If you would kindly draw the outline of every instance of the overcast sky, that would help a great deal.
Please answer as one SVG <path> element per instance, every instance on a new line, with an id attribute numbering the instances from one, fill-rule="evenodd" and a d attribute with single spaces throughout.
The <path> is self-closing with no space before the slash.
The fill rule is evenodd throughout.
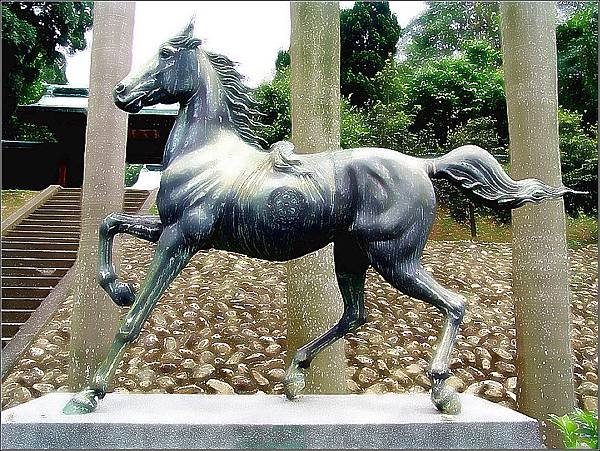
<path id="1" fill-rule="evenodd" d="M 263 81 L 270 79 L 274 76 L 274 64 L 278 50 L 288 49 L 290 33 L 289 2 L 285 1 L 200 1 L 196 2 L 162 1 L 137 1 L 136 6 L 132 68 L 138 67 L 157 52 L 159 46 L 178 32 L 186 25 L 190 17 L 195 14 L 195 36 L 201 38 L 205 49 L 222 53 L 239 63 L 238 70 L 246 76 L 246 84 L 251 87 L 255 87 Z M 89 86 L 90 50 L 93 34 L 91 30 L 87 35 L 88 39 L 88 47 L 83 51 L 67 57 L 67 77 L 69 82 L 76 86 Z M 413 18 L 427 7 L 424 1 L 390 1 L 390 7 L 396 15 L 401 26 L 405 26 Z M 351 8 L 354 2 L 341 1 L 340 8 Z"/>

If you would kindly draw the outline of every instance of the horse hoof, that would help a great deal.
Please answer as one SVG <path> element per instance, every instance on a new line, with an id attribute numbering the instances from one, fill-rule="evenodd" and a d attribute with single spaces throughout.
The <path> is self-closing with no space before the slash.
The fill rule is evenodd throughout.
<path id="1" fill-rule="evenodd" d="M 441 389 L 433 391 L 431 397 L 433 403 L 437 409 L 441 412 L 445 414 L 452 415 L 456 415 L 460 414 L 461 410 L 461 405 L 458 394 L 454 389 L 446 387 L 442 387 Z"/>
<path id="2" fill-rule="evenodd" d="M 294 370 L 290 370 L 286 376 L 283 382 L 285 396 L 290 400 L 296 399 L 305 387 L 305 380 L 304 376 L 300 370 L 296 369 Z"/>
<path id="3" fill-rule="evenodd" d="M 63 409 L 63 413 L 67 415 L 74 415 L 85 414 L 90 413 L 96 409 L 97 405 L 97 398 L 96 391 L 92 389 L 86 389 L 74 395 L 71 399 L 65 406 Z"/>
<path id="4" fill-rule="evenodd" d="M 134 289 L 132 284 L 116 280 L 114 283 L 113 295 L 112 297 L 115 303 L 120 306 L 124 307 L 132 305 L 135 299 L 135 294 Z"/>

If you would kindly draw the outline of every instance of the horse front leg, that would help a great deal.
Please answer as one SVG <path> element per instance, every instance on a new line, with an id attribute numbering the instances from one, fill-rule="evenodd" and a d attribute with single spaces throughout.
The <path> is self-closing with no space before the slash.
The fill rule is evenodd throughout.
<path id="1" fill-rule="evenodd" d="M 135 296 L 133 286 L 129 283 L 118 280 L 112 260 L 112 253 L 113 241 L 116 234 L 125 233 L 145 240 L 151 242 L 157 242 L 163 231 L 163 226 L 159 217 L 150 215 L 146 216 L 140 216 L 118 213 L 114 213 L 107 216 L 101 224 L 99 230 L 99 275 L 98 280 L 100 285 L 108 294 L 113 301 L 119 306 L 130 306 L 134 301 Z"/>
<path id="2" fill-rule="evenodd" d="M 159 240 L 153 259 L 138 295 L 128 313 L 123 319 L 107 356 L 95 373 L 90 385 L 73 397 L 63 409 L 64 414 L 76 414 L 89 413 L 96 408 L 98 399 L 102 399 L 105 395 L 109 384 L 120 362 L 127 345 L 134 341 L 138 336 L 147 318 L 161 296 L 168 286 L 189 261 L 191 257 L 201 246 L 193 245 L 186 241 L 177 224 L 165 228 Z"/>

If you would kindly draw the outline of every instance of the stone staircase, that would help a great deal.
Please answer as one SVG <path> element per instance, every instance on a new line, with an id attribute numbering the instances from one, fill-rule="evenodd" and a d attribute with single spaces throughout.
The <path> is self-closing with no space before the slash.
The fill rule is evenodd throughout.
<path id="1" fill-rule="evenodd" d="M 1 242 L 2 246 L 1 261 L 2 302 L 1 306 L 2 348 L 6 345 L 66 274 L 75 262 L 80 238 L 81 188 L 62 188 L 46 200 L 2 236 Z M 127 189 L 125 192 L 124 213 L 137 213 L 149 195 L 149 191 Z"/>

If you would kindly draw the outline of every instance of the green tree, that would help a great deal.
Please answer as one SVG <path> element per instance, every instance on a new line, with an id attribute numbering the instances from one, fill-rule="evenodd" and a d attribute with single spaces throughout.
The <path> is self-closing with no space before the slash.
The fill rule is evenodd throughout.
<path id="1" fill-rule="evenodd" d="M 30 103 L 39 99 L 42 94 L 42 82 L 67 83 L 64 74 L 65 59 L 59 48 L 70 53 L 86 48 L 85 31 L 92 26 L 92 2 L 2 2 L 2 44 L 3 134 L 4 138 L 14 138 L 18 134 L 19 126 L 14 116 L 14 112 L 18 103 Z"/>
<path id="2" fill-rule="evenodd" d="M 273 80 L 263 83 L 254 91 L 253 96 L 259 102 L 258 109 L 263 115 L 257 119 L 267 127 L 261 127 L 256 130 L 257 134 L 266 141 L 269 146 L 276 142 L 283 140 L 289 140 L 291 136 L 291 117 L 290 68 L 283 65 L 283 69 L 278 70 Z M 371 145 L 375 142 L 373 138 L 372 128 L 366 113 L 354 106 L 346 99 L 342 97 L 341 102 L 341 135 L 340 142 L 342 148 L 347 148 Z"/>
<path id="3" fill-rule="evenodd" d="M 438 147 L 445 147 L 449 132 L 471 120 L 483 117 L 490 117 L 495 121 L 499 138 L 506 140 L 507 130 L 506 106 L 501 68 L 497 64 L 500 58 L 498 50 L 481 41 L 469 41 L 464 43 L 464 50 L 454 55 L 420 62 L 408 61 L 400 65 L 399 72 L 405 81 L 399 87 L 406 97 L 406 112 L 414 116 L 414 120 L 409 130 L 415 134 L 427 130 L 433 135 Z"/>
<path id="4" fill-rule="evenodd" d="M 257 119 L 267 127 L 259 127 L 256 132 L 260 137 L 266 141 L 269 146 L 276 142 L 283 140 L 289 140 L 291 133 L 291 107 L 290 78 L 289 67 L 284 67 L 277 71 L 273 80 L 261 84 L 253 93 L 253 97 L 258 103 L 257 108 L 263 115 Z"/>
<path id="5" fill-rule="evenodd" d="M 581 113 L 585 121 L 590 124 L 597 121 L 598 113 L 597 101 L 598 97 L 598 62 L 597 57 L 598 35 L 598 4 L 594 2 L 581 2 L 585 4 L 567 20 L 558 26 L 556 31 L 557 37 L 559 101 L 562 108 Z"/>
<path id="6" fill-rule="evenodd" d="M 493 49 L 500 50 L 500 37 L 498 3 L 482 1 L 469 2 L 463 1 L 429 1 L 427 9 L 407 26 L 406 35 L 402 38 L 407 42 L 406 51 L 408 59 L 421 61 L 435 57 L 448 56 L 454 52 L 462 50 L 465 43 L 474 40 L 486 41 Z"/>
<path id="7" fill-rule="evenodd" d="M 465 2 L 461 1 L 431 1 L 424 13 L 413 20 L 404 31 L 403 40 L 405 44 L 404 51 L 409 61 L 414 62 L 449 56 L 465 50 L 472 40 L 482 41 L 496 50 L 500 50 L 500 29 L 498 2 L 490 1 Z M 582 113 L 587 124 L 597 122 L 597 92 L 598 76 L 597 55 L 598 33 L 598 4 L 593 1 L 559 1 L 558 8 L 556 33 L 557 37 L 559 96 L 559 104 L 564 108 Z M 502 63 L 500 56 L 496 62 L 498 66 Z"/>
<path id="8" fill-rule="evenodd" d="M 590 126 L 584 122 L 580 113 L 559 109 L 559 144 L 561 155 L 561 165 L 564 184 L 574 189 L 587 192 L 590 194 L 566 196 L 565 201 L 565 206 L 570 216 L 576 216 L 582 213 L 597 216 L 598 194 L 598 134 L 596 124 Z"/>
<path id="9" fill-rule="evenodd" d="M 289 51 L 284 50 L 280 50 L 278 53 L 275 64 L 276 71 L 280 71 L 290 66 L 291 61 Z"/>
<path id="10" fill-rule="evenodd" d="M 340 12 L 341 53 L 341 93 L 348 98 L 353 105 L 364 106 L 368 100 L 373 98 L 378 90 L 372 79 L 383 69 L 387 60 L 395 54 L 396 46 L 401 33 L 401 28 L 398 24 L 396 16 L 391 12 L 388 2 L 355 2 L 352 9 L 345 9 Z"/>

